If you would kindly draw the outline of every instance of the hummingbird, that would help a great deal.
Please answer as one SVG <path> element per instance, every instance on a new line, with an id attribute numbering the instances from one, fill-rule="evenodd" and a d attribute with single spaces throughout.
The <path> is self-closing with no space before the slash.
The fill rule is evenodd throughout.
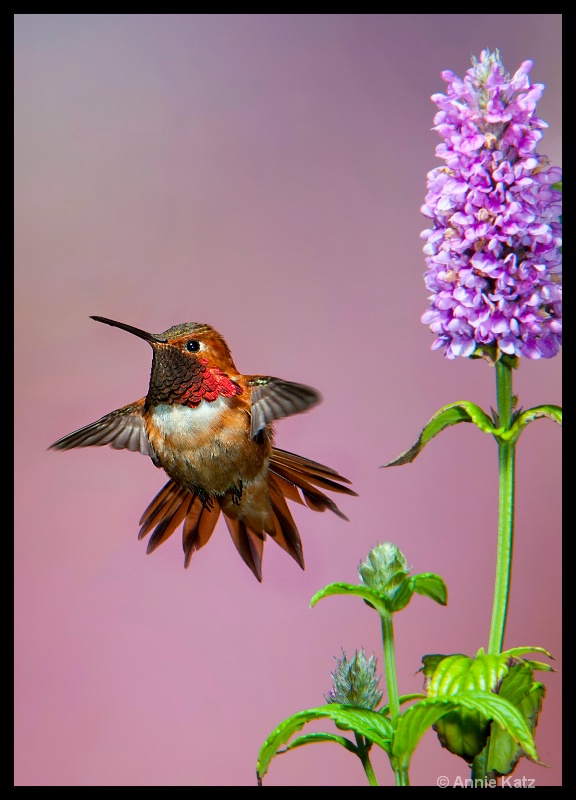
<path id="1" fill-rule="evenodd" d="M 269 376 L 240 374 L 224 337 L 208 324 L 184 323 L 157 334 L 100 316 L 90 317 L 98 322 L 117 327 L 147 341 L 154 351 L 147 395 L 57 440 L 49 448 L 59 450 L 102 445 L 143 453 L 170 478 L 141 515 L 139 540 L 150 534 L 146 552 L 151 553 L 183 524 L 184 567 L 189 566 L 193 553 L 207 544 L 222 513 L 232 539 L 242 559 L 261 583 L 264 542 L 268 535 L 304 569 L 303 550 L 300 535 L 286 500 L 299 502 L 318 512 L 329 509 L 344 520 L 348 519 L 323 490 L 358 496 L 347 484 L 351 482 L 329 467 L 274 446 L 273 422 L 309 409 L 321 400 L 319 393 L 311 387 Z"/>

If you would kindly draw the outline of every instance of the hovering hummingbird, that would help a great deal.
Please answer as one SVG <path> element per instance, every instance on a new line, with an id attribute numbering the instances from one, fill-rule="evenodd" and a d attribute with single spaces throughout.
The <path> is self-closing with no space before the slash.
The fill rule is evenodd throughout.
<path id="1" fill-rule="evenodd" d="M 116 449 L 126 449 L 147 455 L 171 478 L 143 512 L 140 522 L 139 540 L 151 532 L 146 552 L 151 553 L 183 523 L 183 549 L 187 568 L 193 554 L 209 541 L 221 511 L 238 553 L 261 582 L 263 547 L 267 534 L 304 569 L 302 542 L 286 500 L 299 502 L 318 512 L 329 509 L 343 519 L 348 519 L 321 489 L 358 496 L 344 484 L 351 483 L 329 467 L 274 447 L 272 422 L 306 410 L 320 401 L 320 395 L 312 388 L 273 377 L 238 373 L 225 339 L 208 324 L 183 323 L 156 335 L 97 315 L 94 320 L 123 329 L 143 339 L 153 347 L 153 359 L 147 395 L 56 441 L 50 448 L 66 450 L 78 447 L 110 445 Z"/>

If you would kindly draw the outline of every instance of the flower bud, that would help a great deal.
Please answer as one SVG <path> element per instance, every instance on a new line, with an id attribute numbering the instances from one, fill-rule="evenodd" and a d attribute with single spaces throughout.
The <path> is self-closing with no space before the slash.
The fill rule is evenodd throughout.
<path id="1" fill-rule="evenodd" d="M 339 703 L 373 710 L 380 702 L 382 698 L 382 693 L 378 688 L 379 678 L 375 676 L 376 666 L 376 660 L 374 656 L 366 659 L 363 649 L 356 651 L 352 659 L 348 660 L 343 649 L 341 659 L 337 659 L 337 667 L 332 674 L 333 680 L 333 685 L 329 693 L 324 696 L 328 703 Z"/>
<path id="2" fill-rule="evenodd" d="M 404 580 L 410 571 L 404 556 L 397 546 L 389 542 L 385 542 L 374 547 L 370 552 L 366 560 L 359 567 L 359 576 L 364 584 L 381 593 L 385 593 L 392 600 L 395 591 Z"/>

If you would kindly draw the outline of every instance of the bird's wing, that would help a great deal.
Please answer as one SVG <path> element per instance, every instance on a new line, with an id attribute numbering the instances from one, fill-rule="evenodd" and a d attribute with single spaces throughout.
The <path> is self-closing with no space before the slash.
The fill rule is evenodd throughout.
<path id="1" fill-rule="evenodd" d="M 305 411 L 319 402 L 321 398 L 318 392 L 310 387 L 276 378 L 267 376 L 251 376 L 248 380 L 248 385 L 252 388 L 251 395 L 251 428 L 250 435 L 253 439 L 268 423 Z"/>
<path id="2" fill-rule="evenodd" d="M 90 424 L 61 438 L 51 445 L 50 449 L 67 450 L 79 447 L 111 445 L 114 449 L 126 449 L 139 452 L 150 457 L 155 461 L 155 454 L 147 436 L 143 414 L 144 404 L 144 397 L 138 401 L 110 413 Z"/>

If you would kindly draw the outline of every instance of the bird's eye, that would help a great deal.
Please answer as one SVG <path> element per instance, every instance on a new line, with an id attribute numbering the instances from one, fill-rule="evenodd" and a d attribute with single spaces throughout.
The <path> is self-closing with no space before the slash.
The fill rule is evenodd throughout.
<path id="1" fill-rule="evenodd" d="M 200 342 L 197 340 L 192 339 L 187 341 L 185 346 L 187 351 L 192 352 L 198 352 L 200 349 Z"/>

